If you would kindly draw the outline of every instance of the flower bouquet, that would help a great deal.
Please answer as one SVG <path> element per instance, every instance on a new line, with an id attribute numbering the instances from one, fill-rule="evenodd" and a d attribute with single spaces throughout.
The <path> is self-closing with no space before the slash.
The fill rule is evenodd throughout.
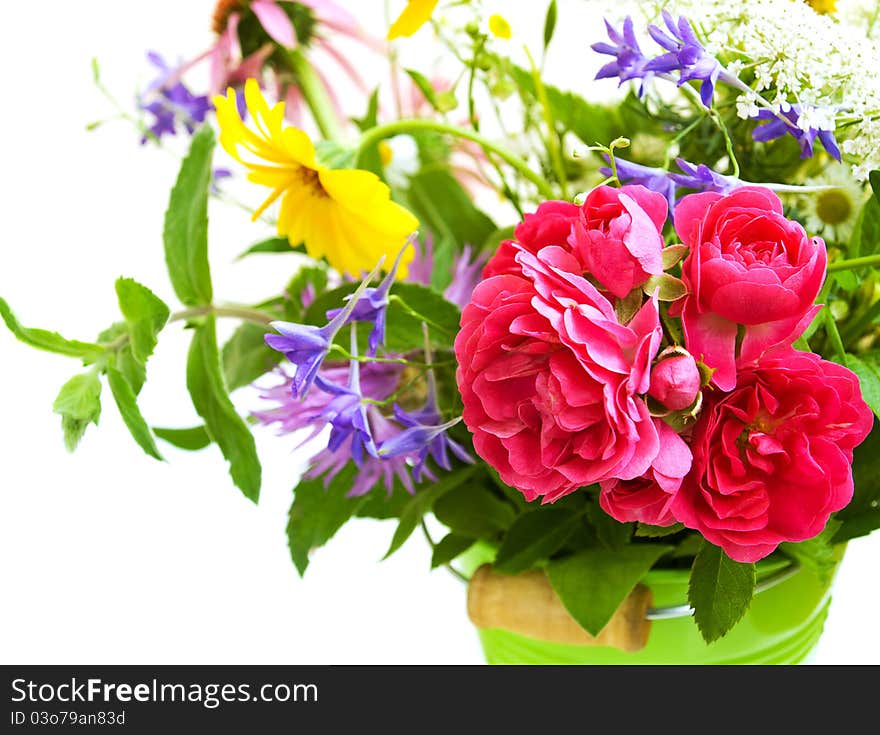
<path id="1" fill-rule="evenodd" d="M 27 304 L 0 304 L 4 324 L 25 344 L 78 360 L 85 367 L 62 386 L 53 405 L 70 451 L 100 416 L 105 385 L 134 441 L 153 459 L 162 459 L 161 442 L 194 452 L 216 445 L 236 488 L 257 503 L 262 473 L 255 440 L 294 444 L 309 463 L 295 488 L 286 531 L 293 564 L 303 574 L 312 553 L 355 517 L 390 521 L 389 556 L 421 529 L 432 547 L 432 567 L 445 567 L 468 583 L 468 608 L 490 662 L 795 662 L 805 657 L 822 632 L 830 581 L 849 541 L 880 527 L 880 348 L 880 84 L 862 71 L 880 61 L 873 12 L 851 3 L 750 0 L 745 2 L 549 3 L 515 17 L 491 1 L 394 3 L 380 34 L 333 0 L 220 0 L 214 9 L 212 46 L 177 65 L 150 51 L 157 77 L 138 93 L 134 111 L 110 98 L 95 63 L 95 80 L 146 145 L 183 151 L 164 221 L 164 254 L 176 307 L 132 277 L 115 281 L 119 312 L 94 339 L 81 340 L 26 325 Z M 254 304 L 227 303 L 213 292 L 208 244 L 208 206 L 211 199 L 249 210 L 257 243 L 241 243 L 242 259 L 262 256 L 285 281 Z M 199 425 L 167 428 L 155 407 L 138 405 L 149 360 L 163 332 L 179 325 L 192 333 L 184 376 Z M 546 68 L 555 53 L 593 69 L 571 90 L 561 88 Z M 577 47 L 564 46 L 562 26 L 587 7 Z M 238 324 L 225 341 L 218 339 L 218 319 Z M 362 68 L 382 70 L 368 82 Z"/>

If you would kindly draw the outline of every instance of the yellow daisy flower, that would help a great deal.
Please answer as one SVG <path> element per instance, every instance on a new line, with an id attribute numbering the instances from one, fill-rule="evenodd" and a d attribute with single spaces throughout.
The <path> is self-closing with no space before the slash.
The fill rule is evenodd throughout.
<path id="1" fill-rule="evenodd" d="M 407 5 L 400 15 L 390 27 L 387 36 L 389 41 L 402 36 L 411 36 L 419 30 L 423 25 L 429 21 L 437 5 L 440 0 L 408 0 Z"/>
<path id="2" fill-rule="evenodd" d="M 220 131 L 220 142 L 226 151 L 247 168 L 249 180 L 272 189 L 271 193 L 253 215 L 254 220 L 277 199 L 281 200 L 277 226 L 279 236 L 286 237 L 294 247 L 303 242 L 308 254 L 315 258 L 324 257 L 336 270 L 356 277 L 374 267 L 382 255 L 390 264 L 418 225 L 418 221 L 409 211 L 390 200 L 390 190 L 375 174 L 366 171 L 331 169 L 317 162 L 313 143 L 303 131 L 284 124 L 284 103 L 280 102 L 269 108 L 255 79 L 248 79 L 245 88 L 246 105 L 255 129 L 245 126 L 238 112 L 234 90 L 229 89 L 226 97 L 216 95 L 214 99 Z M 415 253 L 410 249 L 401 260 L 398 277 L 405 277 L 407 264 Z"/>

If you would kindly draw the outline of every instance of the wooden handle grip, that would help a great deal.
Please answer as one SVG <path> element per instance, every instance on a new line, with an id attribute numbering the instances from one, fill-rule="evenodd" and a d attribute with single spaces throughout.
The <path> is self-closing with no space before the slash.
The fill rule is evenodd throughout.
<path id="1" fill-rule="evenodd" d="M 606 626 L 595 637 L 586 632 L 566 610 L 543 571 L 533 570 L 517 575 L 504 575 L 493 571 L 489 564 L 480 567 L 473 576 L 468 587 L 468 614 L 474 625 L 482 629 L 502 629 L 540 640 L 575 645 L 598 646 L 611 646 L 629 652 L 641 650 L 647 642 L 651 624 L 646 618 L 646 613 L 652 602 L 652 594 L 649 588 L 639 584 L 622 603 Z"/>

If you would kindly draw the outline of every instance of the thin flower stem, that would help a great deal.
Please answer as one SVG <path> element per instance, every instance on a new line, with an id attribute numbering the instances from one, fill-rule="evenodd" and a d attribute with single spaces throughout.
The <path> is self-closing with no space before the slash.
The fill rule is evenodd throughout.
<path id="1" fill-rule="evenodd" d="M 531 169 L 528 163 L 516 155 L 474 132 L 448 124 L 425 119 L 412 119 L 392 122 L 374 127 L 365 132 L 361 139 L 358 150 L 359 155 L 371 146 L 382 140 L 399 134 L 423 131 L 432 131 L 471 141 L 479 145 L 487 152 L 493 153 L 514 169 L 523 177 L 535 185 L 542 196 L 548 199 L 556 198 L 555 192 L 545 179 Z"/>
<path id="2" fill-rule="evenodd" d="M 173 313 L 169 318 L 168 322 L 184 321 L 201 316 L 212 314 L 218 317 L 227 317 L 234 318 L 261 326 L 269 326 L 272 321 L 276 321 L 276 317 L 261 311 L 247 307 L 229 306 L 210 306 L 194 307 Z"/>
<path id="3" fill-rule="evenodd" d="M 840 364 L 846 365 L 846 352 L 844 346 L 831 310 L 824 307 L 825 329 L 828 340 L 837 357 Z"/>
<path id="4" fill-rule="evenodd" d="M 568 194 L 567 177 L 561 152 L 560 145 L 552 110 L 540 73 L 528 48 L 524 47 L 530 66 L 531 74 L 535 87 L 536 95 L 541 106 L 547 134 L 546 140 L 549 153 L 562 194 L 563 199 L 569 200 Z"/>
<path id="5" fill-rule="evenodd" d="M 880 255 L 874 255 L 835 261 L 828 264 L 827 271 L 832 272 L 848 270 L 852 270 L 864 267 L 880 266 Z"/>
<path id="6" fill-rule="evenodd" d="M 420 521 L 420 526 L 425 537 L 432 550 L 436 549 L 437 544 L 433 541 L 426 523 L 423 517 Z M 463 574 L 448 563 L 444 565 L 449 572 L 462 581 L 466 583 L 469 581 L 468 577 Z"/>

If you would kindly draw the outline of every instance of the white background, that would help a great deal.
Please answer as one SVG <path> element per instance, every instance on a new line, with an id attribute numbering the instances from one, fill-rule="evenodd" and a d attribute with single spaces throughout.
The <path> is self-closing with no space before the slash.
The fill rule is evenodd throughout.
<path id="1" fill-rule="evenodd" d="M 255 507 L 232 486 L 216 447 L 193 455 L 162 445 L 168 463 L 151 461 L 128 437 L 107 390 L 99 429 L 91 428 L 74 456 L 64 451 L 58 417 L 50 409 L 58 388 L 79 369 L 75 360 L 33 351 L 0 329 L 0 551 L 3 599 L 0 609 L 0 654 L 4 663 L 482 663 L 482 653 L 465 612 L 463 585 L 442 570 L 429 573 L 429 550 L 415 535 L 396 556 L 379 564 L 393 532 L 393 522 L 359 521 L 347 525 L 327 547 L 315 553 L 305 581 L 298 578 L 289 558 L 284 530 L 291 492 L 302 465 L 289 439 L 258 431 L 258 444 L 264 464 L 263 497 Z M 85 124 L 113 113 L 91 84 L 90 58 L 99 57 L 106 83 L 128 107 L 135 84 L 150 78 L 143 51 L 153 47 L 173 59 L 193 55 L 209 44 L 210 0 L 133 2 L 16 3 L 6 10 L 0 56 L 5 71 L 3 114 L 0 118 L 3 188 L 0 251 L 0 291 L 26 324 L 54 329 L 71 338 L 91 339 L 118 316 L 112 282 L 120 275 L 135 277 L 176 307 L 164 270 L 161 243 L 162 215 L 178 164 L 173 157 L 139 144 L 132 127 L 120 121 L 88 133 Z M 852 542 L 839 575 L 828 624 L 815 663 L 880 663 L 880 635 L 877 631 L 879 534 Z M 234 255 L 265 233 L 241 212 L 214 204 L 211 211 L 211 242 L 215 289 L 221 300 L 245 301 L 273 293 L 287 280 L 270 255 L 233 265 Z M 198 423 L 183 385 L 187 334 L 173 324 L 162 335 L 141 400 L 142 411 L 153 424 L 187 426 Z M 562 2 L 558 50 L 548 69 L 553 77 L 585 94 L 607 94 L 609 86 L 591 87 L 594 65 L 581 34 L 599 21 L 582 3 Z M 544 3 L 504 3 L 517 31 L 540 34 Z M 380 36 L 384 25 L 381 0 L 349 3 Z M 416 54 L 430 36 L 426 32 L 404 48 Z M 242 408 L 253 404 L 247 395 L 236 397 Z"/>

